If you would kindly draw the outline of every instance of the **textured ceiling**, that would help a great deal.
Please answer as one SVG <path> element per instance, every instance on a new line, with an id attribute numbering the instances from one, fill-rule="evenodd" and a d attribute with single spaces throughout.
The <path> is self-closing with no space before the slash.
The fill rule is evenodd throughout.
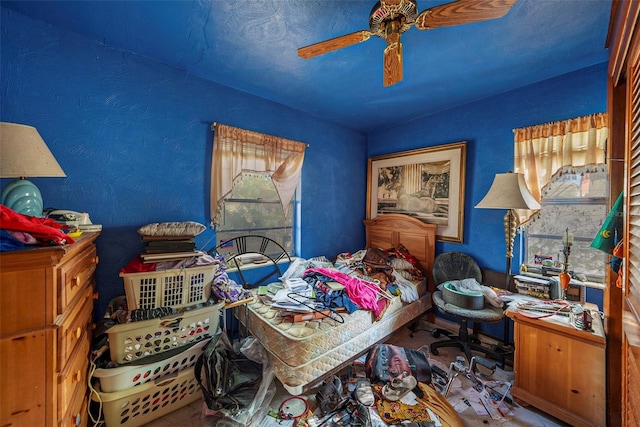
<path id="1" fill-rule="evenodd" d="M 382 75 L 384 40 L 374 37 L 365 42 L 306 60 L 297 56 L 297 48 L 366 28 L 374 0 L 288 0 L 36 1 L 2 1 L 3 6 L 59 27 L 83 34 L 108 46 L 133 52 L 209 80 L 283 104 L 361 131 L 370 131 L 400 123 L 606 61 L 607 53 L 605 48 L 611 0 L 518 0 L 506 16 L 500 19 L 423 31 L 412 28 L 402 35 L 404 59 L 404 80 L 395 86 L 383 87 Z M 418 11 L 447 2 L 443 0 L 417 0 Z"/>

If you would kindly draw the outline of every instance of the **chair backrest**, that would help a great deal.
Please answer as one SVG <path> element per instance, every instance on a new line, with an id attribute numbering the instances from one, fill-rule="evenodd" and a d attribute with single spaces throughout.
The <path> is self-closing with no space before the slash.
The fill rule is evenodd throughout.
<path id="1" fill-rule="evenodd" d="M 482 274 L 480 268 L 472 257 L 467 254 L 460 252 L 446 252 L 439 255 L 435 258 L 432 270 L 435 285 L 437 286 L 444 282 L 454 280 L 460 280 L 468 278 L 475 278 L 478 283 L 482 283 Z"/>

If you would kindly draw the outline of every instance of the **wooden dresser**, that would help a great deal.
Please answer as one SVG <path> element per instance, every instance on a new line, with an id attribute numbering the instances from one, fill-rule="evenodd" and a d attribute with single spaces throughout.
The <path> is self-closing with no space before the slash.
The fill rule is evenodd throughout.
<path id="1" fill-rule="evenodd" d="M 40 248 L 0 253 L 0 426 L 64 426 L 87 425 L 88 417 L 87 413 L 88 397 L 87 389 L 88 357 L 92 336 L 95 270 L 98 261 L 95 244 L 98 233 L 85 233 L 70 245 Z"/>

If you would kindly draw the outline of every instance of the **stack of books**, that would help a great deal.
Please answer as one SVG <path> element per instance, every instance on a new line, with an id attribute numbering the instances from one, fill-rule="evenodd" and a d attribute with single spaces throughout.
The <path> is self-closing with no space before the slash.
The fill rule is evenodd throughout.
<path id="1" fill-rule="evenodd" d="M 145 252 L 139 255 L 144 263 L 151 263 L 163 261 L 179 260 L 203 255 L 203 252 L 196 250 L 196 245 L 194 239 L 187 239 L 183 236 L 143 236 L 142 239 L 145 244 Z"/>

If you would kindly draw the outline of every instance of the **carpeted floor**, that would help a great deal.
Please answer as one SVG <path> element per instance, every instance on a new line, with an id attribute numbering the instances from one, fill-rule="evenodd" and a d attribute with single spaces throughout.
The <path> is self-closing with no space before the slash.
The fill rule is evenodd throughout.
<path id="1" fill-rule="evenodd" d="M 462 400 L 472 392 L 474 383 L 463 375 L 458 375 L 452 385 L 448 394 L 448 400 L 455 407 L 466 426 L 540 427 L 566 426 L 566 424 L 532 407 L 523 407 L 516 403 L 508 404 L 509 413 L 500 420 L 494 419 L 488 415 L 478 415 L 474 407 L 465 405 Z M 198 401 L 147 424 L 147 427 L 169 427 L 208 426 L 209 424 L 203 421 L 202 413 L 203 403 Z M 408 348 L 418 349 L 436 340 L 428 330 L 429 325 L 421 322 L 420 326 L 425 330 L 419 330 L 411 337 L 411 332 L 408 327 L 401 328 L 386 342 Z M 438 356 L 430 355 L 430 363 L 448 372 L 451 361 L 456 360 L 456 356 L 464 355 L 456 348 L 440 348 Z M 507 363 L 504 369 L 497 368 L 487 381 L 513 381 L 513 372 Z M 270 408 L 277 411 L 281 402 L 289 396 L 278 383 L 277 392 L 271 403 Z M 309 395 L 311 402 L 313 394 Z M 441 337 L 437 339 L 447 339 Z"/>

